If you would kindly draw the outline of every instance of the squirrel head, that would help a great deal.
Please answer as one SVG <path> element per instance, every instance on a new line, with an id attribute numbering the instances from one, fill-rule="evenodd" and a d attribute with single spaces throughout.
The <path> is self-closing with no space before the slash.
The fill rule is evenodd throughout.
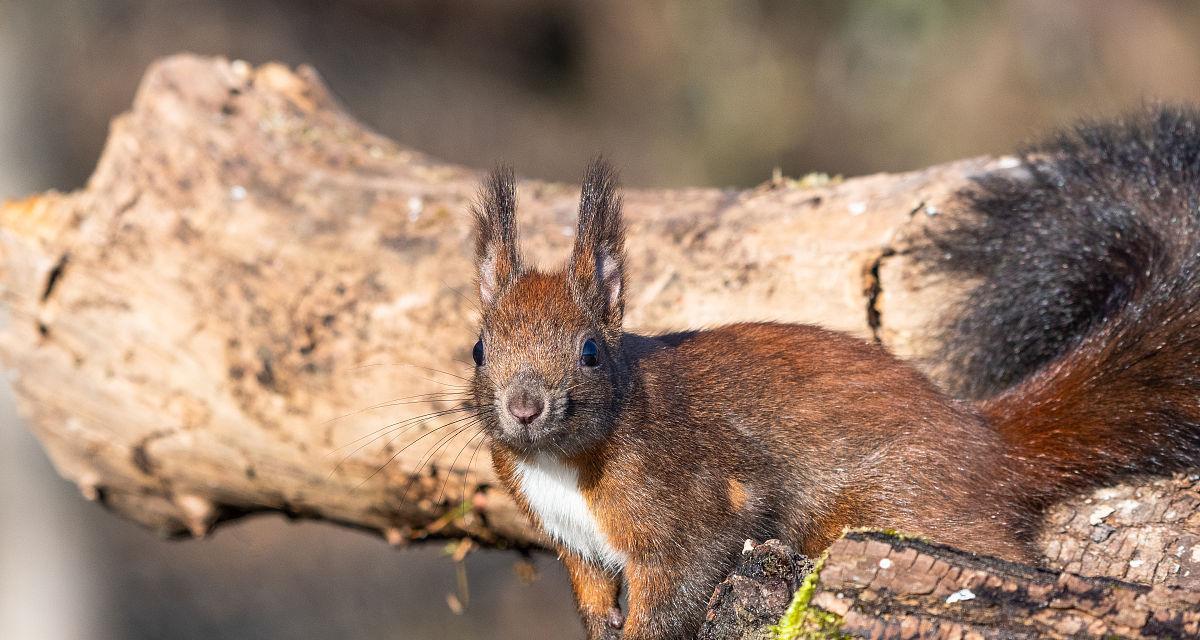
<path id="1" fill-rule="evenodd" d="M 607 437 L 616 403 L 618 373 L 622 367 L 620 347 L 624 301 L 624 235 L 615 172 L 601 159 L 589 163 L 581 193 L 578 228 L 570 258 L 564 269 L 548 273 L 523 267 L 515 223 L 516 204 L 514 175 L 509 167 L 499 167 L 487 178 L 473 211 L 477 232 L 476 261 L 483 324 L 473 353 L 476 365 L 472 388 L 485 428 L 495 441 L 519 452 L 551 451 L 566 454 L 579 452 Z"/>

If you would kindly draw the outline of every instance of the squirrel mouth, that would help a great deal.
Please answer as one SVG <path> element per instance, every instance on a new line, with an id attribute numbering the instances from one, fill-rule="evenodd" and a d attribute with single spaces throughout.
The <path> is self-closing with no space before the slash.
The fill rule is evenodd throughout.
<path id="1" fill-rule="evenodd" d="M 541 424 L 535 425 L 516 425 L 511 429 L 502 429 L 502 436 L 498 439 L 511 449 L 525 453 L 530 453 L 545 450 L 562 448 L 558 445 L 562 439 L 560 433 L 552 429 L 545 429 Z"/>

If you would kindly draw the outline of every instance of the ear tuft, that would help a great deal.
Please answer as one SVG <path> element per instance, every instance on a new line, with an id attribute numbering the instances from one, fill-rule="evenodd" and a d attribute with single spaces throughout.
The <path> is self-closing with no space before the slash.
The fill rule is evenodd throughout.
<path id="1" fill-rule="evenodd" d="M 485 180 L 472 209 L 476 227 L 476 261 L 481 301 L 486 305 L 492 305 L 502 289 L 514 280 L 522 268 L 518 245 L 515 217 L 516 209 L 515 177 L 511 166 L 502 163 L 494 169 Z"/>
<path id="2" fill-rule="evenodd" d="M 605 324 L 619 328 L 623 316 L 624 292 L 624 227 L 621 214 L 621 200 L 616 172 L 603 158 L 597 157 L 590 162 L 586 171 L 581 192 L 578 229 L 569 269 L 574 291 L 585 307 L 592 309 Z"/>

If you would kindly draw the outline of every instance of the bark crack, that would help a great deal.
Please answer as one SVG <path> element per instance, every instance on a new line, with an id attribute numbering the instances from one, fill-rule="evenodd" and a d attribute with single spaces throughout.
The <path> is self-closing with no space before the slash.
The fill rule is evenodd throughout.
<path id="1" fill-rule="evenodd" d="M 866 299 L 866 319 L 873 341 L 877 344 L 882 344 L 882 312 L 879 306 L 879 301 L 882 294 L 882 286 L 880 278 L 880 268 L 885 259 L 895 255 L 896 251 L 890 246 L 886 246 L 868 263 L 865 276 L 864 295 Z"/>
<path id="2" fill-rule="evenodd" d="M 866 304 L 866 321 L 874 343 L 882 344 L 883 319 L 880 301 L 883 291 L 882 283 L 880 275 L 881 268 L 884 261 L 900 253 L 895 247 L 895 238 L 901 237 L 904 226 L 911 224 L 917 213 L 926 208 L 926 201 L 922 200 L 909 210 L 906 222 L 900 225 L 892 235 L 892 240 L 883 246 L 866 265 L 864 272 L 864 280 L 863 293 Z"/>
<path id="3" fill-rule="evenodd" d="M 148 450 L 149 445 L 158 440 L 174 434 L 176 429 L 158 429 L 142 437 L 130 447 L 130 461 L 140 472 L 147 476 L 155 476 L 157 471 L 157 465 L 151 456 Z"/>
<path id="4" fill-rule="evenodd" d="M 70 258 L 70 252 L 63 252 L 54 265 L 47 274 L 46 281 L 40 300 L 44 303 L 51 297 L 65 270 Z"/>

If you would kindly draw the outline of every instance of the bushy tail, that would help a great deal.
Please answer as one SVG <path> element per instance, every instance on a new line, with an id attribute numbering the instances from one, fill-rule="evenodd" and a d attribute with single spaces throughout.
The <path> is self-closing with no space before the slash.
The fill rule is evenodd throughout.
<path id="1" fill-rule="evenodd" d="M 1111 123 L 1087 123 L 1023 153 L 1020 167 L 983 176 L 964 195 L 974 213 L 954 229 L 936 234 L 926 256 L 933 269 L 981 282 L 945 327 L 942 359 L 956 375 L 954 386 L 960 394 L 982 399 L 978 406 L 1007 440 L 1016 467 L 1040 482 L 1046 496 L 1132 472 L 1159 472 L 1200 464 L 1200 111 L 1157 107 Z"/>

